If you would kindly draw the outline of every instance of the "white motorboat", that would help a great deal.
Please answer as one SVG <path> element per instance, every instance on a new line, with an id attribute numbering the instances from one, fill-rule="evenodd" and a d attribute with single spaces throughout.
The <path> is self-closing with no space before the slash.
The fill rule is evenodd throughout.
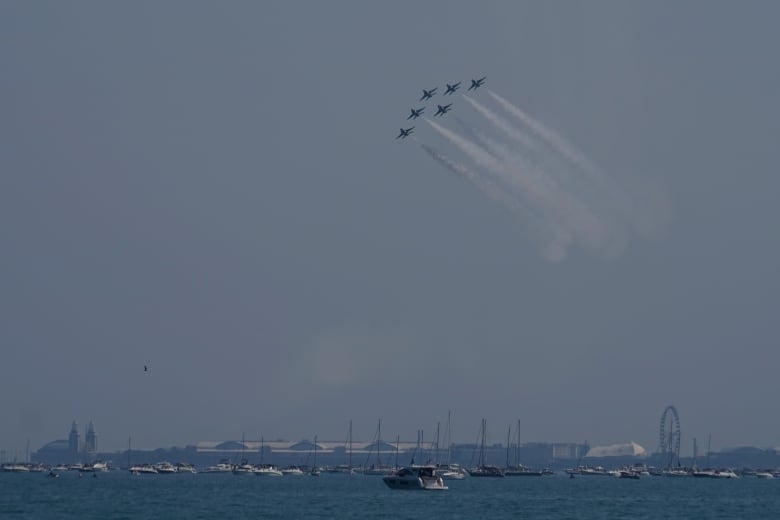
<path id="1" fill-rule="evenodd" d="M 158 471 L 152 465 L 146 464 L 136 465 L 129 468 L 129 472 L 134 475 L 149 474 L 158 474 Z"/>
<path id="2" fill-rule="evenodd" d="M 154 467 L 158 473 L 163 474 L 169 474 L 178 473 L 178 468 L 169 462 L 161 462 L 154 465 Z"/>
<path id="3" fill-rule="evenodd" d="M 436 474 L 436 467 L 432 465 L 428 466 L 417 466 L 415 465 L 402 468 L 396 472 L 390 475 L 384 476 L 382 480 L 390 489 L 425 490 L 444 490 L 448 489 L 442 478 Z"/>
<path id="4" fill-rule="evenodd" d="M 692 476 L 699 478 L 733 478 L 735 479 L 740 477 L 732 470 L 730 469 L 704 469 L 706 470 L 694 471 Z"/>
<path id="5" fill-rule="evenodd" d="M 232 473 L 235 475 L 252 475 L 255 471 L 256 468 L 245 460 L 241 464 L 235 465 L 232 469 Z"/>
<path id="6" fill-rule="evenodd" d="M 775 478 L 773 474 L 771 472 L 767 471 L 759 471 L 755 473 L 755 477 L 762 479 L 771 479 Z"/>
<path id="7" fill-rule="evenodd" d="M 79 472 L 92 472 L 90 473 L 103 472 L 108 471 L 108 467 L 107 463 L 101 461 L 97 461 L 90 464 L 85 464 L 79 468 Z"/>
<path id="8" fill-rule="evenodd" d="M 2 470 L 6 472 L 23 473 L 29 473 L 30 471 L 29 467 L 25 465 L 21 464 L 7 464 L 2 466 Z"/>
<path id="9" fill-rule="evenodd" d="M 230 473 L 233 469 L 232 465 L 225 461 L 224 461 L 215 465 L 207 467 L 200 472 L 204 473 Z"/>
<path id="10" fill-rule="evenodd" d="M 276 477 L 280 477 L 284 475 L 279 469 L 272 465 L 268 464 L 261 464 L 254 469 L 254 475 L 259 476 Z"/>
<path id="11" fill-rule="evenodd" d="M 194 465 L 186 463 L 177 463 L 176 466 L 177 473 L 182 473 L 195 474 L 198 472 L 197 471 Z"/>
<path id="12" fill-rule="evenodd" d="M 303 470 L 300 468 L 296 466 L 290 466 L 288 467 L 282 468 L 280 471 L 286 476 L 303 476 L 304 474 Z"/>
<path id="13" fill-rule="evenodd" d="M 446 465 L 440 465 L 436 467 L 436 474 L 441 477 L 445 480 L 461 480 L 466 477 L 467 473 L 464 469 L 457 464 L 448 464 Z"/>

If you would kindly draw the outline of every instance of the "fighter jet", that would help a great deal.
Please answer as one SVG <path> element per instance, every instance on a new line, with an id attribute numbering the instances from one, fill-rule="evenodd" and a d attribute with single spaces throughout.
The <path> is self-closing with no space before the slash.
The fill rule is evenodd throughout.
<path id="1" fill-rule="evenodd" d="M 450 109 L 452 105 L 452 103 L 449 104 L 444 106 L 440 105 L 437 105 L 438 110 L 437 111 L 434 115 L 435 116 L 446 114 Z"/>
<path id="2" fill-rule="evenodd" d="M 437 89 L 437 87 L 431 88 L 433 89 L 427 90 L 423 89 L 423 95 L 420 99 L 419 101 L 422 101 L 426 99 L 430 99 L 436 93 Z"/>
<path id="3" fill-rule="evenodd" d="M 444 95 L 451 94 L 453 94 L 459 87 L 461 83 L 462 82 L 458 82 L 452 85 L 448 84 L 445 86 L 447 87 L 445 92 Z"/>
<path id="4" fill-rule="evenodd" d="M 418 109 L 416 109 L 416 110 L 412 108 L 411 110 L 411 114 L 406 118 L 407 120 L 411 119 L 415 119 L 420 116 L 423 112 L 425 108 L 426 107 L 422 107 Z"/>
<path id="5" fill-rule="evenodd" d="M 471 86 L 466 90 L 475 90 L 481 86 L 482 86 L 485 80 L 486 80 L 486 76 L 476 80 L 472 79 L 471 82 Z"/>
<path id="6" fill-rule="evenodd" d="M 402 128 L 401 127 L 399 135 L 395 138 L 397 139 L 402 138 L 404 139 L 413 133 L 414 126 L 407 129 Z"/>

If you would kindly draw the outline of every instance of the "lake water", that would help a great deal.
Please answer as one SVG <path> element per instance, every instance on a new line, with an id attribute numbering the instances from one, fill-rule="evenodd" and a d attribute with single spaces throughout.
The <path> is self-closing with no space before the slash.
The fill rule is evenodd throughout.
<path id="1" fill-rule="evenodd" d="M 517 477 L 498 479 L 467 478 L 461 481 L 448 481 L 448 491 L 398 491 L 387 488 L 378 477 L 355 475 L 287 476 L 279 478 L 217 474 L 131 475 L 125 471 L 113 471 L 94 477 L 66 471 L 58 478 L 48 478 L 45 473 L 16 474 L 0 473 L 0 519 L 40 519 L 221 518 L 380 518 L 397 519 L 430 518 L 463 519 L 488 518 L 596 519 L 615 518 L 649 519 L 664 518 L 780 518 L 780 479 L 766 480 L 749 477 L 733 480 L 653 477 L 631 480 L 608 477 Z"/>

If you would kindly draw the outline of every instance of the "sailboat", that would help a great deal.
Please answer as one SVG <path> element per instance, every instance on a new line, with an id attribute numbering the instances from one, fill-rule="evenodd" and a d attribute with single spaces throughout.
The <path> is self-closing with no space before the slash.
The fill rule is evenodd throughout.
<path id="1" fill-rule="evenodd" d="M 376 453 L 376 463 L 369 465 L 367 463 L 363 470 L 363 475 L 386 475 L 392 472 L 392 468 L 382 464 L 380 451 L 381 439 L 381 419 L 379 419 L 375 441 Z M 369 457 L 370 459 L 370 452 Z"/>
<path id="2" fill-rule="evenodd" d="M 246 435 L 242 434 L 241 447 L 241 458 L 240 463 L 233 465 L 232 470 L 232 474 L 242 476 L 245 475 L 250 475 L 254 473 L 255 469 L 248 461 L 244 456 L 245 442 L 245 436 Z"/>
<path id="3" fill-rule="evenodd" d="M 511 426 L 507 436 L 507 454 L 506 467 L 504 471 L 505 476 L 543 476 L 547 474 L 552 474 L 550 470 L 542 470 L 529 468 L 520 463 L 519 458 L 520 436 L 520 419 L 517 423 L 516 439 L 514 453 L 514 464 L 510 465 L 509 461 L 510 457 L 510 442 Z"/>
<path id="4" fill-rule="evenodd" d="M 255 469 L 253 473 L 257 476 L 261 476 L 280 477 L 284 475 L 276 466 L 269 464 L 263 464 L 264 444 L 264 440 L 261 436 L 260 463 Z"/>
<path id="5" fill-rule="evenodd" d="M 439 430 L 437 425 L 437 436 L 436 447 L 437 461 L 436 474 L 446 480 L 461 480 L 465 478 L 466 474 L 465 470 L 458 465 L 451 462 L 452 447 L 451 430 L 452 432 L 451 417 L 451 411 L 448 411 L 448 420 L 447 429 L 445 437 L 445 441 L 447 446 L 447 458 L 445 463 L 438 462 L 439 450 L 438 434 Z"/>
<path id="6" fill-rule="evenodd" d="M 352 459 L 352 422 L 350 419 L 347 437 L 344 448 L 347 459 L 345 464 L 340 464 L 334 467 L 332 466 L 328 466 L 323 470 L 327 473 L 344 474 L 353 474 Z"/>
<path id="7" fill-rule="evenodd" d="M 471 477 L 505 477 L 504 472 L 498 467 L 485 464 L 485 456 L 486 424 L 486 419 L 482 418 L 481 435 L 481 441 L 478 465 L 475 467 L 468 470 Z"/>
<path id="8" fill-rule="evenodd" d="M 309 473 L 312 476 L 319 476 L 321 471 L 317 464 L 317 450 L 318 446 L 317 441 L 317 437 L 315 434 L 314 439 L 314 454 L 313 465 Z"/>

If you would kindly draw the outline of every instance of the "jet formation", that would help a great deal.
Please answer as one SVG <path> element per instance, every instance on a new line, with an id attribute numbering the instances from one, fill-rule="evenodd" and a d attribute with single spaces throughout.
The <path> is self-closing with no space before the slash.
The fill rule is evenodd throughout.
<path id="1" fill-rule="evenodd" d="M 417 101 L 425 101 L 431 99 L 436 95 L 438 87 L 434 87 L 429 89 L 422 89 L 422 97 Z M 411 108 L 408 116 L 405 120 L 416 119 L 422 115 L 426 108 L 426 105 L 419 108 Z M 452 84 L 446 83 L 446 88 L 442 96 L 454 94 L 460 87 L 462 82 L 459 81 Z M 437 104 L 437 110 L 433 116 L 443 116 L 451 110 L 453 102 L 445 105 Z M 468 88 L 467 91 L 475 90 L 484 85 L 486 80 L 486 76 L 476 79 L 471 79 L 471 84 Z M 402 128 L 396 139 L 404 139 L 413 133 L 414 126 L 406 129 Z"/>

